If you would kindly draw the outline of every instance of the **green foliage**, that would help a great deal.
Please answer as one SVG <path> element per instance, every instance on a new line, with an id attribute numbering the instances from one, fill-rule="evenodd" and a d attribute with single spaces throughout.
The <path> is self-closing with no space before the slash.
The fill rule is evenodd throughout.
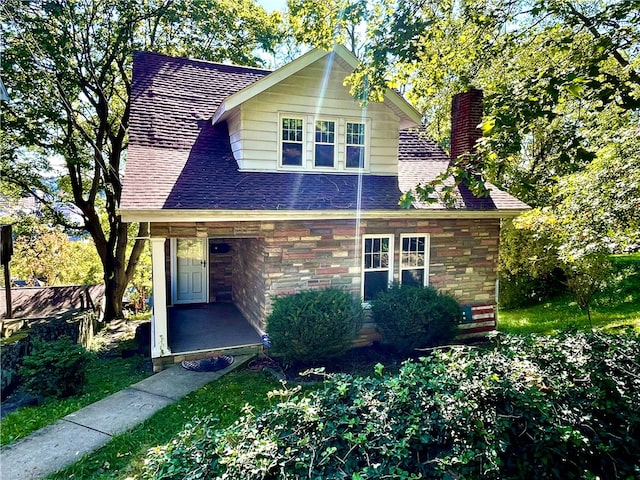
<path id="1" fill-rule="evenodd" d="M 51 397 L 46 399 L 40 405 L 21 408 L 4 416 L 0 422 L 0 445 L 5 445 L 18 440 L 41 428 L 51 424 L 65 416 L 139 381 L 151 374 L 151 370 L 147 364 L 145 357 L 138 355 L 126 358 L 91 355 L 87 363 L 87 379 L 83 389 L 79 394 L 62 399 Z"/>
<path id="2" fill-rule="evenodd" d="M 260 64 L 257 49 L 272 50 L 279 37 L 279 13 L 269 15 L 251 0 L 191 1 L 95 2 L 7 0 L 0 5 L 0 31 L 3 41 L 2 77 L 12 100 L 3 104 L 0 170 L 4 182 L 12 185 L 13 195 L 36 197 L 53 222 L 91 235 L 104 268 L 106 320 L 122 317 L 122 297 L 134 271 L 148 231 L 148 223 L 130 226 L 136 231 L 132 249 L 127 247 L 130 225 L 122 222 L 118 210 L 122 189 L 122 176 L 128 139 L 133 50 L 153 51 L 180 56 L 192 55 L 207 60 L 236 62 L 251 65 Z M 70 209 L 77 215 L 70 219 L 64 212 Z"/>
<path id="3" fill-rule="evenodd" d="M 66 335 L 53 342 L 45 342 L 34 338 L 32 353 L 24 358 L 19 372 L 26 389 L 44 396 L 62 398 L 73 395 L 81 391 L 86 380 L 87 366 L 91 355 L 81 346 L 75 343 Z"/>
<path id="4" fill-rule="evenodd" d="M 311 363 L 335 358 L 346 351 L 351 345 L 361 325 L 362 317 L 362 307 L 347 292 L 333 288 L 323 290 L 306 291 L 293 295 L 274 298 L 273 309 L 267 320 L 267 329 L 272 345 L 273 356 L 282 357 L 286 363 L 302 362 Z"/>
<path id="5" fill-rule="evenodd" d="M 101 283 L 103 274 L 101 263 L 93 243 L 88 239 L 82 239 L 73 241 L 60 229 L 40 225 L 29 235 L 17 235 L 14 244 L 14 255 L 11 266 L 12 277 L 25 281 L 32 285 L 37 279 L 47 285 L 87 285 Z"/>
<path id="6" fill-rule="evenodd" d="M 450 296 L 440 293 L 433 287 L 422 287 L 394 285 L 393 287 L 379 294 L 372 302 L 372 314 L 376 324 L 382 335 L 382 342 L 391 346 L 402 353 L 411 353 L 415 348 L 426 347 L 445 344 L 454 338 L 457 330 L 457 325 L 462 317 L 462 311 L 457 301 Z"/>
<path id="7" fill-rule="evenodd" d="M 398 375 L 357 378 L 342 374 L 331 377 L 324 388 L 303 399 L 293 391 L 280 391 L 278 405 L 258 415 L 249 410 L 240 420 L 224 430 L 217 430 L 208 422 L 189 428 L 159 455 L 152 451 L 144 478 L 215 478 L 238 479 L 288 478 L 443 478 L 576 478 L 636 478 L 640 472 L 639 454 L 640 448 L 640 378 L 629 373 L 640 369 L 640 335 L 610 336 L 590 333 L 542 337 L 499 337 L 495 344 L 482 348 L 461 347 L 438 351 L 418 362 L 406 362 Z M 161 476 L 155 473 L 166 464 L 176 467 L 170 473 L 166 467 Z"/>
<path id="8" fill-rule="evenodd" d="M 172 455 L 173 450 L 182 448 L 176 439 L 182 436 L 181 431 L 185 429 L 198 429 L 199 419 L 205 419 L 217 428 L 226 428 L 239 418 L 248 403 L 260 411 L 271 404 L 267 393 L 278 386 L 277 381 L 268 373 L 237 370 L 229 373 L 158 412 L 149 419 L 126 433 L 116 436 L 99 450 L 84 457 L 74 464 L 48 477 L 49 479 L 66 480 L 70 478 L 92 480 L 100 479 L 145 478 L 157 480 L 161 478 L 184 479 L 185 472 L 175 467 L 172 474 L 168 473 L 172 462 L 178 465 L 184 465 L 184 461 L 178 458 L 178 454 Z M 195 470 L 202 465 L 201 461 L 189 456 L 188 460 Z M 204 459 L 210 450 L 197 452 L 190 448 L 189 450 Z M 155 471 L 164 471 L 164 477 L 157 475 Z M 215 414 L 215 420 L 210 417 L 211 413 Z"/>
<path id="9" fill-rule="evenodd" d="M 591 303 L 591 322 L 586 319 L 578 304 L 568 295 L 554 297 L 534 306 L 512 310 L 500 310 L 498 326 L 500 331 L 514 334 L 531 333 L 551 334 L 569 329 L 576 328 L 587 331 L 596 328 L 606 331 L 616 331 L 626 327 L 635 328 L 640 334 L 640 253 L 635 255 L 611 256 L 609 260 L 613 268 L 613 274 L 608 277 L 600 292 L 596 294 Z"/>

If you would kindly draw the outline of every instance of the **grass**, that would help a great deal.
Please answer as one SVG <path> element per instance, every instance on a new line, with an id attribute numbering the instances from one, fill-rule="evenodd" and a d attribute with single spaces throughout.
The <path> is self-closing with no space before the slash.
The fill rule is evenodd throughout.
<path id="1" fill-rule="evenodd" d="M 39 405 L 30 407 L 24 407 L 8 414 L 0 421 L 0 445 L 6 445 L 16 441 L 43 427 L 51 424 L 69 414 L 119 391 L 151 375 L 152 371 L 149 359 L 139 355 L 134 355 L 127 358 L 121 358 L 120 352 L 125 349 L 135 349 L 137 346 L 132 334 L 138 321 L 148 320 L 151 315 L 147 314 L 131 320 L 137 323 L 128 323 L 130 329 L 121 333 L 114 346 L 108 342 L 113 341 L 109 326 L 95 336 L 92 348 L 94 355 L 88 367 L 87 382 L 80 394 L 64 399 L 49 398 Z"/>
<path id="2" fill-rule="evenodd" d="M 98 480 L 136 478 L 141 472 L 147 452 L 150 448 L 169 443 L 193 418 L 214 414 L 217 418 L 220 429 L 230 425 L 239 418 L 246 403 L 257 410 L 268 407 L 270 402 L 266 394 L 281 385 L 270 374 L 263 372 L 252 372 L 245 370 L 236 370 L 194 392 L 177 402 L 161 410 L 143 423 L 126 433 L 116 436 L 98 451 L 88 455 L 66 468 L 47 477 L 49 480 L 58 479 L 94 479 Z"/>
<path id="3" fill-rule="evenodd" d="M 592 325 L 589 325 L 586 313 L 579 308 L 570 295 L 565 295 L 548 302 L 530 307 L 512 310 L 500 310 L 498 318 L 498 329 L 504 333 L 519 334 L 535 333 L 542 334 L 552 334 L 569 329 L 587 330 L 593 327 L 611 332 L 627 326 L 633 327 L 640 331 L 640 302 L 623 303 L 614 307 L 604 307 L 596 305 L 591 309 Z"/>
<path id="4" fill-rule="evenodd" d="M 511 310 L 500 310 L 498 320 L 498 329 L 503 332 L 515 334 L 537 333 L 542 334 L 552 334 L 569 329 L 587 330 L 591 328 L 596 328 L 612 332 L 629 326 L 640 332 L 640 253 L 626 255 L 615 255 L 611 257 L 614 274 L 602 291 L 592 300 L 591 311 L 592 325 L 589 324 L 586 313 L 579 308 L 569 293 L 535 306 Z"/>
<path id="5" fill-rule="evenodd" d="M 83 407 L 95 402 L 151 375 L 151 370 L 148 364 L 148 359 L 138 355 L 127 358 L 103 358 L 96 355 L 88 367 L 88 376 L 87 383 L 81 394 L 64 399 L 46 399 L 44 403 L 37 406 L 22 408 L 6 415 L 0 422 L 0 445 L 6 445 L 26 436 L 38 429 L 53 423 L 63 417 Z"/>

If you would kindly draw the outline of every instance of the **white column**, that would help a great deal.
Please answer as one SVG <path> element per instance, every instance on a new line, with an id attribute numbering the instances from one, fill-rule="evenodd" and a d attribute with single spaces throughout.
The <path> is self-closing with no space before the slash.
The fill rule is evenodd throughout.
<path id="1" fill-rule="evenodd" d="M 152 272 L 153 304 L 152 321 L 151 344 L 151 354 L 152 358 L 157 358 L 171 354 L 168 343 L 168 321 L 166 295 L 167 290 L 166 285 L 166 279 L 165 238 L 154 238 L 150 238 L 152 250 Z"/>

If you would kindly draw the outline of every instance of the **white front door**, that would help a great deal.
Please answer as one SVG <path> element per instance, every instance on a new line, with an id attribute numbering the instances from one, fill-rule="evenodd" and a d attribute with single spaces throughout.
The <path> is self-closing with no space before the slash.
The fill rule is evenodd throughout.
<path id="1" fill-rule="evenodd" d="M 207 258 L 207 240 L 203 239 L 176 239 L 174 245 L 174 274 L 173 303 L 194 303 L 207 302 L 208 297 L 207 292 L 208 277 Z"/>

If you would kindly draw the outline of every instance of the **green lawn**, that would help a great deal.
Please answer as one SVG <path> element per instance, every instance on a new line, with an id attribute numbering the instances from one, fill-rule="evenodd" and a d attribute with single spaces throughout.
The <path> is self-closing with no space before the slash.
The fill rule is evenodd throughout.
<path id="1" fill-rule="evenodd" d="M 640 253 L 628 255 L 615 255 L 610 258 L 615 272 L 611 279 L 600 293 L 592 300 L 591 313 L 592 325 L 589 325 L 586 312 L 582 311 L 573 300 L 570 294 L 565 295 L 532 307 L 499 311 L 498 322 L 498 329 L 503 332 L 516 334 L 531 333 L 551 334 L 571 328 L 583 329 L 596 328 L 611 332 L 628 326 L 640 331 Z"/>
<path id="2" fill-rule="evenodd" d="M 115 437 L 98 451 L 84 457 L 69 467 L 47 477 L 49 479 L 114 479 L 137 478 L 149 449 L 170 442 L 195 417 L 202 417 L 213 413 L 218 420 L 220 428 L 224 428 L 238 419 L 247 403 L 258 411 L 270 405 L 267 393 L 279 387 L 280 383 L 267 373 L 255 372 L 241 369 L 232 372 L 192 393 L 176 403 L 164 408 L 139 426 L 124 434 Z"/>
<path id="3" fill-rule="evenodd" d="M 532 333 L 551 334 L 571 328 L 584 329 L 592 328 L 588 322 L 586 313 L 579 308 L 570 295 L 566 295 L 539 305 L 526 308 L 510 310 L 500 310 L 498 316 L 498 330 L 506 333 L 519 334 Z M 591 309 L 592 327 L 611 332 L 629 325 L 640 331 L 640 302 L 626 302 L 613 307 L 596 305 Z"/>

